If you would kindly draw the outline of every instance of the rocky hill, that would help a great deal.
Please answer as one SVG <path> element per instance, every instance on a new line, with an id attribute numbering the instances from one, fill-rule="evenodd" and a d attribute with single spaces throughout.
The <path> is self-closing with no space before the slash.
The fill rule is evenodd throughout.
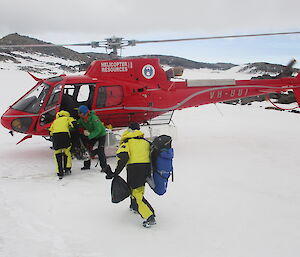
<path id="1" fill-rule="evenodd" d="M 76 61 L 81 62 L 89 62 L 89 56 L 77 52 L 64 47 L 58 46 L 54 46 L 52 47 L 29 47 L 23 48 L 17 47 L 19 48 L 1 49 L 0 47 L 0 54 L 4 53 L 9 54 L 15 51 L 20 51 L 30 53 L 37 53 L 50 56 L 59 57 L 63 59 Z M 53 45 L 53 44 L 36 39 L 25 36 L 22 36 L 16 33 L 15 34 L 11 34 L 0 39 L 0 45 L 11 45 L 9 44 L 16 45 L 35 45 L 44 44 Z M 4 55 L 0 56 L 0 61 L 6 60 Z"/>
<path id="2" fill-rule="evenodd" d="M 249 63 L 244 66 L 240 71 L 241 72 L 246 72 L 254 74 L 260 73 L 273 74 L 278 74 L 283 72 L 287 66 L 276 64 L 272 64 L 264 62 L 257 62 L 255 63 Z M 300 69 L 292 68 L 291 70 L 292 74 L 294 72 L 298 72 L 299 70 Z"/>

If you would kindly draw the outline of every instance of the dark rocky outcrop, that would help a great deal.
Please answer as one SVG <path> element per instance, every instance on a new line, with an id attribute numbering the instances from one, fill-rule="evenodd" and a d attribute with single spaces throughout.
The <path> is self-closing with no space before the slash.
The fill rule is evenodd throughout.
<path id="1" fill-rule="evenodd" d="M 90 62 L 90 57 L 84 54 L 79 53 L 70 49 L 60 46 L 52 46 L 50 47 L 30 47 L 22 48 L 22 47 L 2 49 L 0 47 L 0 54 L 4 53 L 8 54 L 14 51 L 20 51 L 30 53 L 37 53 L 45 55 L 57 57 L 68 60 L 72 60 L 82 62 Z M 40 44 L 53 45 L 53 44 L 35 39 L 27 36 L 23 36 L 16 33 L 5 36 L 0 41 L 0 45 L 38 45 Z"/>
<path id="2" fill-rule="evenodd" d="M 258 62 L 254 63 L 249 63 L 241 69 L 238 71 L 243 72 L 247 72 L 255 74 L 260 73 L 266 73 L 277 74 L 281 73 L 285 70 L 287 66 L 276 64 L 272 64 L 264 62 Z M 260 77 L 254 77 L 263 79 L 267 78 L 271 78 L 269 74 L 265 74 Z M 298 70 L 299 69 L 291 68 L 293 72 L 297 72 Z"/>

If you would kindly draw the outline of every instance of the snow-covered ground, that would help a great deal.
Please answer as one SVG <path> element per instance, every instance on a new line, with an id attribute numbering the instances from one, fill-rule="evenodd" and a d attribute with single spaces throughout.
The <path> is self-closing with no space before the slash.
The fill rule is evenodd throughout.
<path id="1" fill-rule="evenodd" d="M 50 143 L 37 136 L 18 145 L 15 144 L 25 135 L 10 136 L 4 128 L 0 128 L 0 257 L 109 257 L 144 256 L 197 257 L 298 257 L 300 253 L 300 163 L 298 151 L 300 143 L 300 116 L 297 114 L 267 110 L 253 106 L 235 106 L 219 104 L 203 106 L 175 112 L 176 134 L 173 145 L 175 150 L 174 169 L 175 183 L 170 182 L 167 194 L 159 197 L 147 186 L 145 196 L 155 209 L 157 216 L 157 225 L 148 230 L 141 226 L 142 219 L 129 211 L 128 199 L 116 205 L 110 202 L 110 184 L 99 171 L 99 167 L 94 167 L 89 171 L 81 171 L 82 162 L 74 160 L 72 175 L 60 181 L 56 177 L 52 151 L 49 149 Z M 0 70 L 1 93 L 0 112 L 3 113 L 8 106 L 34 85 L 34 81 L 24 72 Z M 114 169 L 116 162 L 115 158 L 110 158 L 108 162 Z M 237 74 L 232 73 L 230 78 L 236 78 Z"/>

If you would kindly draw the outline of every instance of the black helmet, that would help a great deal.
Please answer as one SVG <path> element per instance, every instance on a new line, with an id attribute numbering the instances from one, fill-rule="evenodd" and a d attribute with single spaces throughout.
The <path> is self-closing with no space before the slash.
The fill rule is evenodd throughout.
<path id="1" fill-rule="evenodd" d="M 130 123 L 128 127 L 133 130 L 140 130 L 140 125 L 138 123 L 134 122 Z"/>

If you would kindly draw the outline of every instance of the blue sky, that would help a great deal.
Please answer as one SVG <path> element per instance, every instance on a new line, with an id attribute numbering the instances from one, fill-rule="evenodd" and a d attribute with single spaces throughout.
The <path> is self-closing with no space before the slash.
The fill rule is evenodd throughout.
<path id="1" fill-rule="evenodd" d="M 276 63 L 285 65 L 293 58 L 300 61 L 300 34 L 296 35 L 275 36 L 250 38 L 226 39 L 206 40 L 168 43 L 150 44 L 144 44 L 125 48 L 122 52 L 122 56 L 138 55 L 145 54 L 160 54 L 177 56 L 201 62 L 222 62 L 239 64 L 243 64 L 249 62 L 265 62 Z M 102 48 L 99 49 L 83 48 L 78 47 L 73 49 L 80 52 L 88 51 L 105 52 Z M 156 38 L 148 38 L 145 40 L 158 39 L 166 39 L 163 37 Z M 186 35 L 181 36 L 178 33 L 177 37 L 170 37 L 173 38 L 186 37 Z M 296 66 L 300 66 L 299 62 Z M 139 38 L 142 40 L 146 38 Z"/>

